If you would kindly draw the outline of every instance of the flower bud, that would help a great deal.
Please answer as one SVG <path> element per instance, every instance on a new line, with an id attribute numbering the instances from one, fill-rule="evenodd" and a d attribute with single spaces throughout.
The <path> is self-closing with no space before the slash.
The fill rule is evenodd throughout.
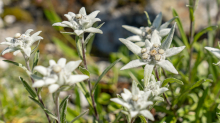
<path id="1" fill-rule="evenodd" d="M 76 19 L 78 19 L 82 18 L 82 15 L 80 14 L 76 14 L 75 18 L 76 16 Z"/>
<path id="2" fill-rule="evenodd" d="M 14 38 L 18 38 L 22 35 L 20 33 L 16 33 L 14 36 Z"/>
<path id="3" fill-rule="evenodd" d="M 146 48 L 142 48 L 141 51 L 142 54 L 148 51 L 147 50 Z"/>
<path id="4" fill-rule="evenodd" d="M 159 49 L 159 54 L 164 54 L 165 51 L 163 49 Z"/>
<path id="5" fill-rule="evenodd" d="M 161 55 L 155 55 L 155 60 L 159 61 L 161 59 Z"/>
<path id="6" fill-rule="evenodd" d="M 62 69 L 59 65 L 54 65 L 53 68 L 52 68 L 55 73 L 59 73 Z"/>

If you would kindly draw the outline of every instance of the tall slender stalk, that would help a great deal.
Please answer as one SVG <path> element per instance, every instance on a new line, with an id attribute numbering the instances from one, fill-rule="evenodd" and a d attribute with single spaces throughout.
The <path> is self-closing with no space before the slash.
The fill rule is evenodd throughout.
<path id="1" fill-rule="evenodd" d="M 57 123 L 60 123 L 60 118 L 59 105 L 59 96 L 60 92 L 57 92 L 55 96 L 55 101 L 54 99 L 56 110 L 56 114 L 58 119 Z"/>
<path id="2" fill-rule="evenodd" d="M 26 66 L 28 70 L 28 71 L 32 73 L 31 69 L 30 68 L 29 57 L 28 59 L 24 53 L 23 55 L 25 60 Z M 35 88 L 36 93 L 40 102 L 44 107 L 45 109 L 45 106 L 41 97 L 42 96 L 38 94 L 38 90 L 39 89 Z M 48 114 L 44 111 L 45 114 L 49 123 L 51 123 L 51 121 Z M 32 83 L 34 83 L 34 81 L 30 76 Z"/>
<path id="3" fill-rule="evenodd" d="M 87 80 L 89 85 L 90 95 L 92 100 L 92 104 L 94 109 L 96 120 L 99 120 L 99 117 L 96 106 L 94 96 L 92 92 L 92 86 L 89 78 L 88 80 Z M 87 64 L 86 57 L 84 45 L 84 35 L 80 36 L 80 38 L 82 46 L 82 50 L 83 60 L 84 66 L 88 71 Z"/>
<path id="4" fill-rule="evenodd" d="M 156 67 L 154 67 L 154 70 L 156 75 L 157 81 L 160 81 L 159 75 Z M 163 96 L 167 103 L 168 104 L 171 106 L 171 105 L 170 101 L 169 101 L 164 93 L 163 92 Z"/>

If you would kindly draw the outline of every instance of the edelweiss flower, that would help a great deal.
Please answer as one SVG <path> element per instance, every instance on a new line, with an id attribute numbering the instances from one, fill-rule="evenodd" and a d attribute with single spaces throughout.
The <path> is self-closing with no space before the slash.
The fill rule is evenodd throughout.
<path id="1" fill-rule="evenodd" d="M 123 70 L 133 68 L 145 65 L 145 76 L 146 78 L 150 78 L 152 72 L 155 65 L 157 65 L 175 74 L 178 74 L 177 70 L 176 70 L 172 64 L 172 63 L 167 60 L 164 59 L 167 57 L 169 57 L 179 53 L 180 52 L 185 48 L 185 46 L 169 48 L 171 44 L 174 32 L 175 27 L 175 23 L 165 41 L 161 44 L 160 40 L 157 35 L 157 32 L 158 31 L 154 31 L 152 35 L 151 42 L 150 41 L 146 39 L 145 42 L 146 47 L 145 48 L 141 48 L 137 45 L 128 40 L 124 39 L 118 39 L 127 46 L 129 50 L 130 50 L 135 54 L 141 57 L 141 59 L 138 59 L 131 61 L 123 67 L 120 69 Z"/>
<path id="2" fill-rule="evenodd" d="M 65 85 L 71 85 L 75 83 L 80 82 L 89 78 L 89 76 L 85 75 L 72 75 L 72 72 L 78 67 L 81 62 L 81 60 L 75 61 L 71 61 L 66 64 L 66 59 L 64 58 L 60 58 L 57 63 L 53 60 L 50 60 L 49 62 L 50 66 L 47 68 L 46 68 L 42 66 L 37 66 L 33 69 L 40 73 L 44 76 L 42 79 L 36 81 L 33 85 L 33 87 L 38 87 L 49 86 L 49 91 L 50 93 L 54 93 L 55 91 L 59 89 L 60 86 Z"/>
<path id="3" fill-rule="evenodd" d="M 218 58 L 220 59 L 220 50 L 216 48 L 209 47 L 205 47 L 205 49 L 206 49 L 212 53 Z M 214 65 L 219 65 L 220 64 L 220 60 L 219 62 Z"/>
<path id="4" fill-rule="evenodd" d="M 124 93 L 121 94 L 122 98 L 112 98 L 111 101 L 115 102 L 121 105 L 127 109 L 129 114 L 131 117 L 131 118 L 135 117 L 139 115 L 142 115 L 151 120 L 154 121 L 154 118 L 152 114 L 146 109 L 148 106 L 153 104 L 153 102 L 149 101 L 148 100 L 149 95 L 150 97 L 151 92 L 149 91 L 143 92 L 145 91 L 140 91 L 138 87 L 137 86 L 136 82 L 133 82 L 132 87 L 132 92 L 124 88 Z"/>
<path id="5" fill-rule="evenodd" d="M 159 81 L 156 82 L 155 77 L 154 79 L 154 75 L 151 75 L 151 81 L 149 81 L 149 82 L 146 86 L 144 90 L 147 91 L 151 91 L 153 96 L 155 96 L 155 97 L 163 93 L 169 89 L 165 87 L 162 87 L 161 89 L 161 82 Z"/>
<path id="6" fill-rule="evenodd" d="M 31 45 L 37 41 L 42 40 L 40 39 L 44 39 L 40 36 L 37 36 L 42 32 L 40 31 L 39 31 L 30 36 L 30 32 L 34 30 L 31 29 L 28 29 L 25 33 L 21 35 L 20 33 L 16 33 L 14 37 L 13 38 L 11 37 L 7 37 L 5 42 L 0 43 L 0 44 L 4 44 L 10 46 L 8 47 L 4 50 L 2 51 L 1 55 L 3 55 L 10 52 L 14 52 L 13 54 L 15 55 L 19 53 L 20 52 L 21 52 L 28 57 L 30 57 L 31 53 Z"/>
<path id="7" fill-rule="evenodd" d="M 75 31 L 74 32 L 73 34 L 77 34 L 75 35 L 79 36 L 84 33 L 86 32 L 97 33 L 101 33 L 102 35 L 102 31 L 99 29 L 92 27 L 93 24 L 98 21 L 102 21 L 98 18 L 96 18 L 97 14 L 101 11 L 95 11 L 88 15 L 87 16 L 86 11 L 84 7 L 82 7 L 79 12 L 79 14 L 75 14 L 71 12 L 68 13 L 63 16 L 67 17 L 68 21 L 58 22 L 59 23 L 55 23 L 51 26 L 56 26 L 67 27 L 71 28 Z"/>
<path id="8" fill-rule="evenodd" d="M 123 27 L 129 31 L 135 34 L 136 34 L 136 35 L 128 37 L 127 40 L 129 40 L 133 42 L 136 42 L 137 45 L 142 47 L 143 46 L 146 44 L 144 43 L 146 39 L 151 39 L 153 31 L 157 31 L 158 35 L 158 39 L 159 38 L 166 36 L 170 31 L 170 28 L 167 28 L 168 26 L 176 17 L 173 18 L 167 22 L 161 25 L 162 19 L 162 13 L 160 12 L 156 17 L 151 27 L 140 27 L 139 29 L 135 27 L 131 26 L 124 25 L 121 27 Z"/>

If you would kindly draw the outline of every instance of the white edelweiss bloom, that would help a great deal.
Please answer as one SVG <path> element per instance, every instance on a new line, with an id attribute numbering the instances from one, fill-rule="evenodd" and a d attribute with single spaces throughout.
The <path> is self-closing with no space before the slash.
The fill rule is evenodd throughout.
<path id="1" fill-rule="evenodd" d="M 153 33 L 156 29 L 158 32 L 158 38 L 164 37 L 164 36 L 168 35 L 169 31 L 170 33 L 170 28 L 167 28 L 168 26 L 176 17 L 175 17 L 161 25 L 162 19 L 162 13 L 160 12 L 156 17 L 154 21 L 153 22 L 151 27 L 141 27 L 139 28 L 131 26 L 123 25 L 122 27 L 131 32 L 137 35 L 131 36 L 127 38 L 126 39 L 131 41 L 138 45 L 138 46 L 142 46 L 141 47 L 145 45 L 144 41 L 147 39 L 151 39 Z"/>
<path id="2" fill-rule="evenodd" d="M 155 30 L 152 35 L 151 42 L 147 39 L 145 41 L 145 48 L 142 48 L 130 41 L 126 39 L 119 39 L 122 43 L 126 45 L 130 51 L 131 51 L 135 54 L 141 57 L 141 59 L 138 59 L 130 61 L 130 62 L 120 69 L 123 70 L 133 68 L 145 65 L 145 78 L 148 78 L 146 79 L 145 83 L 149 81 L 151 74 L 155 65 L 159 66 L 170 72 L 175 73 L 173 74 L 178 74 L 177 70 L 175 68 L 172 63 L 167 60 L 164 59 L 167 57 L 169 57 L 177 54 L 182 51 L 185 47 L 185 46 L 169 48 L 171 44 L 173 37 L 176 23 L 175 23 L 165 41 L 161 44 L 160 40 L 158 37 L 153 35 L 157 35 L 157 31 Z"/>
<path id="3" fill-rule="evenodd" d="M 49 92 L 52 93 L 53 93 L 58 90 L 60 86 L 67 85 L 71 85 L 76 83 L 79 82 L 83 81 L 89 78 L 89 76 L 85 75 L 72 75 L 72 73 L 79 65 L 82 61 L 81 60 L 75 61 L 71 61 L 66 64 L 66 59 L 64 58 L 60 58 L 57 63 L 53 60 L 50 60 L 49 62 L 50 66 L 48 68 L 41 66 L 37 66 L 33 69 L 36 71 L 42 74 L 43 76 L 43 78 L 39 80 L 35 80 L 37 81 L 33 84 L 33 87 L 38 87 L 49 86 Z"/>
<path id="4" fill-rule="evenodd" d="M 120 98 L 114 98 L 110 99 L 110 100 L 119 104 L 126 108 L 128 112 L 131 117 L 131 118 L 135 117 L 139 115 L 142 115 L 151 120 L 154 121 L 154 117 L 153 116 L 149 110 L 146 108 L 154 103 L 150 101 L 148 101 L 148 97 L 150 96 L 151 92 L 149 91 L 143 92 L 145 91 L 140 91 L 135 81 L 133 81 L 132 86 L 132 92 L 124 88 L 124 93 L 121 94 L 122 99 Z"/>
<path id="5" fill-rule="evenodd" d="M 31 48 L 32 44 L 39 40 L 44 39 L 40 36 L 37 36 L 42 32 L 40 31 L 39 31 L 30 36 L 30 32 L 34 31 L 32 30 L 34 29 L 28 29 L 24 34 L 16 33 L 14 37 L 7 37 L 5 40 L 7 41 L 0 43 L 0 44 L 4 45 L 8 45 L 8 47 L 2 51 L 1 55 L 3 55 L 10 52 L 14 52 L 13 54 L 15 55 L 19 53 L 20 52 L 24 54 L 22 55 L 27 55 L 25 56 L 30 57 L 31 53 Z"/>
<path id="6" fill-rule="evenodd" d="M 161 88 L 161 82 L 160 81 L 156 81 L 154 75 L 151 75 L 151 82 L 150 80 L 148 84 L 147 82 L 147 86 L 146 84 L 144 91 L 151 91 L 153 96 L 156 97 L 168 90 L 168 88 L 164 87 Z"/>
<path id="7" fill-rule="evenodd" d="M 218 58 L 220 59 L 220 49 L 209 47 L 205 47 L 205 49 L 206 49 L 212 53 Z M 219 65 L 220 64 L 220 60 L 219 62 L 214 65 Z"/>
<path id="8" fill-rule="evenodd" d="M 84 7 L 83 7 L 79 10 L 79 14 L 77 14 L 70 12 L 69 13 L 64 15 L 66 18 L 67 16 L 68 21 L 58 22 L 59 23 L 55 23 L 51 26 L 56 26 L 67 27 L 71 28 L 75 31 L 72 33 L 70 32 L 68 33 L 75 34 L 78 36 L 79 36 L 84 33 L 86 32 L 93 33 L 98 33 L 102 34 L 103 32 L 99 29 L 92 27 L 93 24 L 98 21 L 102 21 L 98 18 L 96 18 L 97 14 L 101 11 L 97 11 L 99 10 L 93 12 L 88 15 L 87 16 L 86 11 Z M 69 32 L 65 32 L 63 33 L 67 33 Z"/>

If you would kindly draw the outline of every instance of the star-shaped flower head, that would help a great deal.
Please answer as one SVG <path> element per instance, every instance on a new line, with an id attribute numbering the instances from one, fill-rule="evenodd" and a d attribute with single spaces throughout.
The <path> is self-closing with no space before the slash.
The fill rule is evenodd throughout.
<path id="1" fill-rule="evenodd" d="M 58 22 L 59 23 L 55 23 L 51 26 L 56 26 L 67 27 L 71 28 L 75 31 L 72 33 L 78 36 L 79 36 L 84 33 L 86 32 L 91 33 L 89 32 L 94 33 L 98 33 L 102 34 L 102 31 L 99 29 L 92 27 L 93 24 L 98 21 L 102 21 L 98 18 L 96 18 L 97 14 L 101 11 L 95 11 L 91 13 L 88 15 L 87 16 L 86 11 L 84 7 L 83 7 L 79 10 L 79 14 L 77 14 L 70 12 L 69 13 L 64 15 L 66 18 L 67 16 L 68 21 Z"/>
<path id="2" fill-rule="evenodd" d="M 206 49 L 212 53 L 218 58 L 220 59 L 220 50 L 216 48 L 209 47 L 205 47 L 205 49 Z M 214 65 L 220 65 L 220 60 L 219 62 Z"/>
<path id="3" fill-rule="evenodd" d="M 154 75 L 151 75 L 151 82 L 150 80 L 148 84 L 147 82 L 147 86 L 146 84 L 144 91 L 151 91 L 152 92 L 152 96 L 156 97 L 168 90 L 168 88 L 164 87 L 161 88 L 161 82 L 160 81 L 156 81 Z"/>
<path id="4" fill-rule="evenodd" d="M 39 31 L 30 36 L 30 32 L 34 30 L 32 29 L 28 29 L 24 34 L 16 33 L 14 37 L 7 37 L 5 40 L 7 41 L 0 43 L 0 44 L 7 45 L 8 45 L 8 47 L 2 51 L 1 55 L 3 55 L 10 52 L 14 52 L 13 54 L 15 55 L 19 53 L 19 52 L 24 53 L 22 54 L 28 57 L 30 57 L 31 53 L 31 48 L 32 44 L 44 38 L 38 35 L 42 32 L 40 31 Z"/>
<path id="5" fill-rule="evenodd" d="M 148 97 L 150 96 L 151 92 L 149 91 L 143 92 L 145 91 L 140 91 L 135 81 L 132 84 L 132 92 L 124 88 L 124 93 L 121 94 L 121 97 L 123 98 L 112 98 L 111 101 L 115 102 L 121 105 L 127 109 L 126 111 L 128 112 L 131 117 L 131 118 L 135 117 L 139 115 L 142 115 L 151 120 L 154 121 L 154 118 L 152 114 L 146 108 L 154 103 L 150 101 L 148 101 Z"/>
<path id="6" fill-rule="evenodd" d="M 156 32 L 158 33 L 160 38 L 166 36 L 170 32 L 170 28 L 167 28 L 168 26 L 176 17 L 175 17 L 161 25 L 162 19 L 162 13 L 160 12 L 156 17 L 152 24 L 152 26 L 148 27 L 141 27 L 139 28 L 131 26 L 123 25 L 122 27 L 135 34 L 136 34 L 136 35 L 128 37 L 127 40 L 129 40 L 133 42 L 139 46 L 141 46 L 141 47 L 145 45 L 145 40 L 147 39 L 151 39 L 152 35 L 154 31 L 158 31 Z"/>
<path id="7" fill-rule="evenodd" d="M 127 48 L 135 54 L 139 56 L 140 56 L 141 59 L 138 59 L 130 61 L 130 62 L 120 69 L 123 70 L 133 68 L 145 65 L 145 78 L 149 78 L 145 80 L 145 83 L 150 81 L 149 80 L 151 75 L 154 67 L 156 65 L 161 67 L 170 72 L 175 73 L 173 74 L 178 74 L 177 70 L 176 70 L 172 64 L 172 63 L 167 60 L 165 60 L 167 56 L 168 57 L 169 57 L 179 53 L 180 52 L 185 48 L 185 46 L 169 48 L 171 44 L 173 37 L 176 23 L 175 23 L 165 41 L 161 44 L 161 42 L 159 38 L 158 39 L 158 35 L 157 31 L 154 31 L 152 35 L 151 42 L 147 39 L 145 41 L 145 48 L 141 48 L 137 45 L 130 41 L 126 39 L 118 39 L 127 46 Z"/>
<path id="8" fill-rule="evenodd" d="M 71 85 L 76 83 L 79 82 L 83 81 L 89 78 L 89 76 L 85 75 L 72 75 L 72 72 L 78 67 L 81 62 L 81 60 L 75 61 L 71 61 L 66 64 L 66 59 L 64 58 L 60 58 L 57 63 L 53 60 L 50 60 L 49 62 L 50 66 L 48 68 L 41 66 L 37 66 L 33 69 L 36 71 L 42 74 L 43 76 L 43 78 L 36 81 L 33 85 L 33 87 L 38 87 L 49 86 L 49 92 L 52 93 L 53 93 L 59 89 L 59 87 L 63 86 L 64 85 Z"/>

